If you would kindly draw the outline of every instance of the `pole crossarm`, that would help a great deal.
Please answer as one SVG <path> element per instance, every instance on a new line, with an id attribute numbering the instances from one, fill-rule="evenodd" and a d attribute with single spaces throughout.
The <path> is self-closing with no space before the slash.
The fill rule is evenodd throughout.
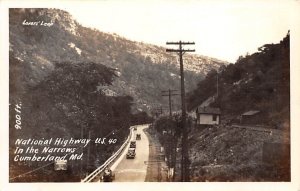
<path id="1" fill-rule="evenodd" d="M 171 96 L 178 95 L 182 95 L 180 94 L 170 94 Z M 169 96 L 169 94 L 166 95 L 162 94 L 162 96 Z"/>
<path id="2" fill-rule="evenodd" d="M 184 42 L 180 41 L 178 42 L 166 42 L 166 45 L 180 45 L 178 44 L 187 45 L 195 45 L 195 42 Z"/>
<path id="3" fill-rule="evenodd" d="M 174 49 L 166 49 L 167 52 L 195 52 L 195 49 L 180 49 L 182 50 Z"/>
<path id="4" fill-rule="evenodd" d="M 178 90 L 164 90 L 161 92 L 167 92 L 172 91 L 170 92 L 180 91 Z"/>
<path id="5" fill-rule="evenodd" d="M 162 96 L 169 96 L 178 95 L 182 95 L 178 93 L 174 93 L 162 92 Z"/>

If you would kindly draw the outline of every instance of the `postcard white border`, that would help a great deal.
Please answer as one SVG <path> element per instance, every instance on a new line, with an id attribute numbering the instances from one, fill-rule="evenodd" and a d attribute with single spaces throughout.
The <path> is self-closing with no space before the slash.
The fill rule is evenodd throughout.
<path id="1" fill-rule="evenodd" d="M 8 119 L 8 76 L 9 66 L 8 51 L 9 43 L 8 38 L 9 34 L 8 27 L 8 8 L 49 8 L 62 7 L 62 5 L 80 6 L 81 3 L 87 3 L 90 1 L 52 1 L 48 0 L 44 1 L 26 1 L 22 0 L 16 1 L 10 1 L 2 0 L 0 5 L 1 21 L 1 47 L 0 58 L 1 62 L 0 69 L 0 83 L 1 93 L 0 104 L 1 102 L 0 117 L 1 126 L 0 163 L 1 175 L 0 190 L 6 191 L 17 190 L 25 191 L 67 190 L 79 191 L 84 190 L 141 190 L 145 191 L 160 190 L 166 190 L 170 191 L 179 190 L 202 190 L 213 191 L 222 190 L 239 191 L 243 190 L 247 191 L 254 190 L 276 191 L 283 190 L 300 191 L 300 166 L 299 139 L 300 133 L 299 126 L 300 110 L 299 112 L 300 102 L 299 84 L 300 80 L 300 1 L 286 0 L 288 2 L 294 4 L 293 8 L 289 10 L 291 14 L 291 68 L 290 72 L 291 76 L 291 155 L 291 182 L 276 182 L 232 183 L 151 183 L 120 183 L 102 184 L 92 183 L 88 184 L 76 183 L 9 183 L 8 180 Z M 155 4 L 160 1 L 154 1 Z"/>

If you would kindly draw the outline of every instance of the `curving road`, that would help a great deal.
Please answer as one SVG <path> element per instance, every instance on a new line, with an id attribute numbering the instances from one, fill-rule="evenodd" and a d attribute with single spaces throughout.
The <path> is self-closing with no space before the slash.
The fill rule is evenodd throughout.
<path id="1" fill-rule="evenodd" d="M 115 173 L 115 178 L 114 182 L 144 182 L 146 177 L 147 167 L 147 166 L 144 161 L 148 161 L 149 155 L 149 142 L 148 138 L 144 132 L 143 129 L 148 128 L 148 125 L 139 125 L 135 131 L 133 129 L 133 134 L 132 139 L 135 140 L 136 134 L 139 133 L 141 134 L 141 140 L 137 140 L 136 143 L 136 157 L 133 159 L 126 159 L 126 154 L 129 147 L 129 143 L 127 146 L 124 150 L 119 159 L 111 166 L 111 170 Z"/>

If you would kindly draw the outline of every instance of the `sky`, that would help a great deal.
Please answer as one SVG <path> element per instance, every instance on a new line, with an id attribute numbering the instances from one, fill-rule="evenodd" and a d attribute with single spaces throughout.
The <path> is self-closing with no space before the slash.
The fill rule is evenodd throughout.
<path id="1" fill-rule="evenodd" d="M 143 0 L 129 0 L 125 1 L 117 0 L 102 0 L 98 1 L 88 1 L 88 3 L 81 1 L 74 2 L 73 7 L 68 4 L 60 4 L 60 8 L 65 10 L 72 14 L 77 21 L 84 26 L 95 28 L 104 32 L 115 33 L 131 40 L 144 42 L 166 47 L 166 41 L 191 41 L 195 42 L 195 46 L 188 46 L 184 48 L 195 49 L 197 54 L 208 56 L 234 63 L 239 56 L 249 54 L 256 52 L 258 47 L 268 43 L 278 43 L 287 33 L 291 26 L 293 19 L 295 8 L 299 6 L 299 1 L 287 0 L 198 0 Z"/>

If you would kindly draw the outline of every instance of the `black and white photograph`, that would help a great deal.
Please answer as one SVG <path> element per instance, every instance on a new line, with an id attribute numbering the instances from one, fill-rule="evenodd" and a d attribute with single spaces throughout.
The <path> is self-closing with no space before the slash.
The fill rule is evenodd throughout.
<path id="1" fill-rule="evenodd" d="M 3 36 L 4 48 L 1 52 L 8 60 L 0 60 L 8 76 L 2 83 L 8 98 L 1 101 L 6 109 L 4 113 L 6 142 L 0 154 L 8 159 L 2 165 L 7 168 L 4 190 L 10 190 L 9 185 L 67 183 L 95 186 L 100 189 L 102 185 L 119 185 L 123 183 L 154 183 L 156 190 L 161 188 L 155 184 L 176 186 L 180 190 L 180 186 L 188 182 L 190 190 L 205 190 L 205 185 L 224 183 L 224 191 L 227 184 L 290 184 L 289 189 L 298 191 L 300 187 L 298 173 L 300 169 L 296 158 L 298 125 L 299 101 L 296 87 L 299 81 L 299 68 L 295 49 L 299 28 L 299 14 L 300 2 L 296 0 L 253 1 L 249 0 L 238 1 L 228 0 L 185 0 L 139 1 L 135 0 L 59 1 L 52 5 L 49 1 L 17 1 L 13 3 L 3 0 L 0 9 L 5 11 Z M 240 190 L 252 188 L 241 185 Z M 281 186 L 273 186 L 274 190 L 280 190 Z"/>

